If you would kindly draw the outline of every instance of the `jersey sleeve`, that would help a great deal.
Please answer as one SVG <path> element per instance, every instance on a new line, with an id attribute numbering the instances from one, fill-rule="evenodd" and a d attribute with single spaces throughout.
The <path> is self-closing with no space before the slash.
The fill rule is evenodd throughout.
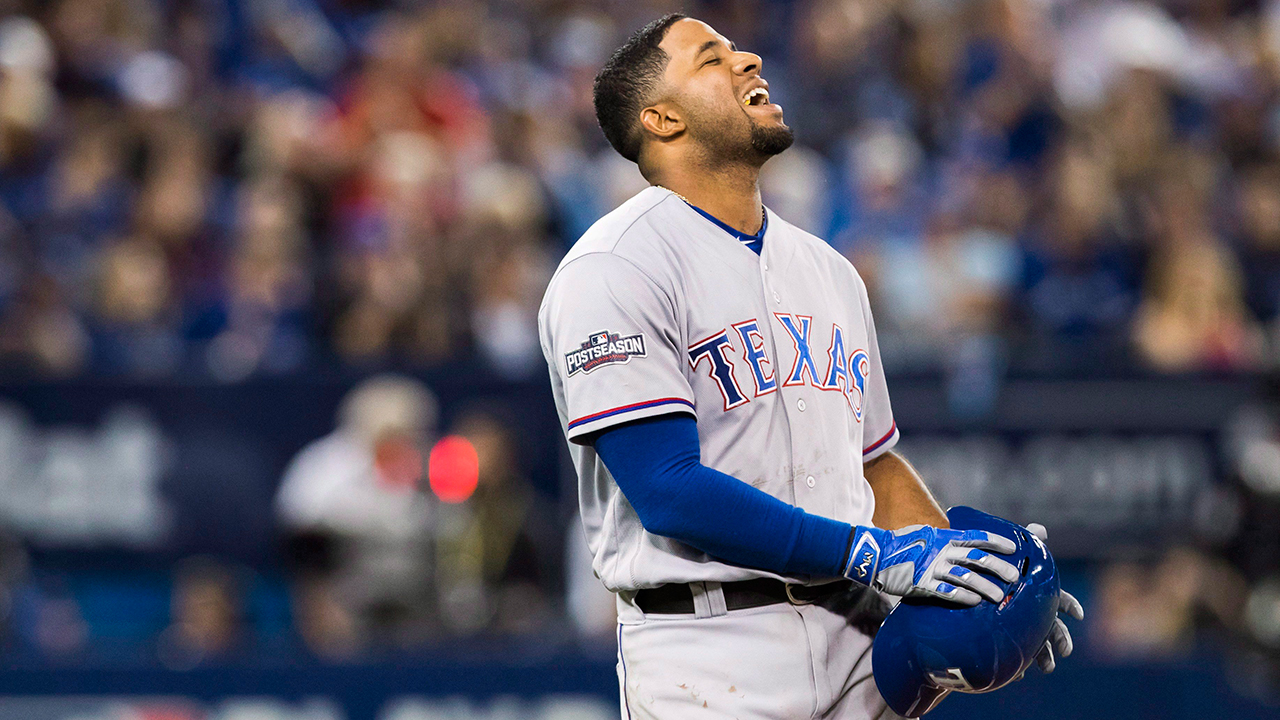
<path id="1" fill-rule="evenodd" d="M 540 317 L 540 335 L 554 385 L 563 398 L 566 414 L 566 435 L 571 442 L 583 442 L 587 436 L 609 427 L 638 419 L 677 412 L 695 416 L 692 390 L 683 371 L 680 335 L 674 300 L 657 283 L 628 260 L 608 253 L 583 255 L 563 267 L 552 282 Z"/>
<path id="2" fill-rule="evenodd" d="M 860 280 L 858 286 L 866 327 L 868 343 L 868 372 L 864 402 L 863 463 L 867 462 L 885 453 L 897 443 L 900 436 L 893 415 L 878 344 L 876 330 L 865 286 Z"/>

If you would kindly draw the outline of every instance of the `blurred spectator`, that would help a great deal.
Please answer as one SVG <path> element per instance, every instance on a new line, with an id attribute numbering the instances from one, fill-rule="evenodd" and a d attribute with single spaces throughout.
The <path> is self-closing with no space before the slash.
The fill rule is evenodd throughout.
<path id="1" fill-rule="evenodd" d="M 473 262 L 473 270 L 476 299 L 471 321 L 477 348 L 501 376 L 512 379 L 525 379 L 545 370 L 545 366 L 534 322 L 544 290 L 553 269 L 545 252 L 532 238 L 492 228 L 482 231 L 490 239 L 490 243 L 477 242 L 472 246 L 479 250 L 489 243 L 491 247 L 488 251 L 480 250 Z"/>
<path id="2" fill-rule="evenodd" d="M 186 669 L 204 661 L 226 655 L 244 642 L 244 596 L 246 591 L 244 579 L 234 568 L 223 565 L 213 558 L 196 556 L 185 560 L 174 571 L 171 604 L 171 625 L 161 634 L 159 650 L 162 662 L 172 667 Z"/>
<path id="3" fill-rule="evenodd" d="M 1147 659 L 1175 657 L 1190 652 L 1198 624 L 1210 617 L 1219 627 L 1240 628 L 1247 587 L 1239 573 L 1225 563 L 1190 549 L 1173 549 L 1155 563 L 1116 562 L 1107 568 L 1099 579 L 1096 595 L 1097 610 L 1093 616 L 1089 644 L 1102 654 L 1114 657 Z"/>
<path id="4" fill-rule="evenodd" d="M 950 350 L 964 338 L 998 333 L 1005 320 L 1005 301 L 1016 280 L 1019 258 L 1012 238 L 978 227 L 965 227 L 954 217 L 938 216 L 918 245 L 884 248 L 877 264 L 878 295 L 892 311 L 885 313 L 885 324 L 893 343 L 917 343 L 914 353 L 921 355 Z"/>
<path id="5" fill-rule="evenodd" d="M 563 539 L 555 520 L 555 509 L 533 489 L 528 479 L 519 473 L 510 429 L 495 415 L 476 409 L 462 416 L 454 425 L 454 432 L 468 441 L 475 450 L 478 466 L 478 483 L 473 494 L 461 501 L 440 506 L 436 534 L 438 546 L 436 576 L 443 620 L 455 632 L 493 631 L 526 632 L 545 629 L 554 607 L 549 593 L 555 588 L 554 574 L 560 565 L 555 555 Z"/>
<path id="6" fill-rule="evenodd" d="M 42 26 L 30 17 L 17 15 L 0 19 L 0 166 L 29 156 L 56 111 L 58 96 L 51 82 L 56 66 L 55 52 L 48 34 Z"/>
<path id="7" fill-rule="evenodd" d="M 877 251 L 918 244 L 929 212 L 922 168 L 923 150 L 907 128 L 890 123 L 876 122 L 858 129 L 845 139 L 844 171 L 847 188 L 841 206 L 847 215 L 847 226 L 838 218 L 833 241 L 836 247 L 857 262 L 868 254 L 873 260 Z"/>
<path id="8" fill-rule="evenodd" d="M 1235 370 L 1256 367 L 1261 360 L 1263 348 L 1261 332 L 1245 308 L 1239 268 L 1224 249 L 1215 245 L 1177 243 L 1154 261 L 1147 295 L 1135 318 L 1135 339 L 1142 356 L 1157 369 L 1174 372 L 1192 370 Z"/>
<path id="9" fill-rule="evenodd" d="M 301 190 L 284 178 L 262 177 L 242 187 L 237 209 L 237 229 L 225 283 L 216 296 L 203 298 L 203 333 L 213 336 L 208 345 L 206 361 L 211 375 L 223 381 L 239 380 L 257 372 L 282 373 L 299 369 L 304 363 L 309 347 L 306 308 L 311 299 L 313 285 L 302 227 Z"/>
<path id="10" fill-rule="evenodd" d="M 1239 202 L 1240 226 L 1248 307 L 1263 323 L 1273 323 L 1280 314 L 1280 163 L 1251 166 L 1242 177 Z"/>
<path id="11" fill-rule="evenodd" d="M 151 239 L 131 238 L 113 243 L 103 254 L 99 280 L 94 341 L 98 367 L 107 372 L 144 376 L 163 376 L 173 371 L 181 361 L 177 309 L 170 299 L 175 290 L 167 258 L 162 248 Z"/>
<path id="12" fill-rule="evenodd" d="M 303 637 L 318 653 L 347 656 L 373 643 L 415 643 L 431 631 L 431 591 L 433 504 L 421 490 L 424 450 L 434 438 L 438 405 L 429 390 L 416 380 L 395 376 L 375 376 L 354 387 L 341 404 L 336 431 L 302 449 L 287 469 L 277 497 L 277 512 L 289 542 L 294 579 L 294 611 Z"/>
<path id="13" fill-rule="evenodd" d="M 27 552 L 18 538 L 8 530 L 2 530 L 0 534 L 0 643 L 9 644 L 14 641 L 15 635 L 20 628 L 16 626 L 18 603 L 24 591 L 25 584 L 29 581 L 30 567 L 30 560 Z"/>
<path id="14" fill-rule="evenodd" d="M 1022 290 L 1025 302 L 1021 303 L 1033 336 L 1060 348 L 1109 350 L 1120 338 L 1136 305 L 1139 291 L 1140 255 L 1127 238 L 1121 236 L 1116 180 L 1102 151 L 1081 140 L 1063 146 L 1057 157 L 1046 189 L 1049 198 L 1028 231 Z"/>
<path id="15" fill-rule="evenodd" d="M 20 642 L 25 646 L 45 655 L 54 656 L 65 656 L 82 650 L 88 641 L 88 627 L 81 612 L 81 608 L 63 576 L 40 576 L 21 586 L 14 599 L 14 622 Z"/>

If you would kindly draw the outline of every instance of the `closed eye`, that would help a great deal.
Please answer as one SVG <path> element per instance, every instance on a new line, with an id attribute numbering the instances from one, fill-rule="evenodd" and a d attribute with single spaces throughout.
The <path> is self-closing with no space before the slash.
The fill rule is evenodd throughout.
<path id="1" fill-rule="evenodd" d="M 710 65 L 719 63 L 720 59 L 717 57 L 712 57 L 703 63 L 702 66 L 703 67 Z"/>

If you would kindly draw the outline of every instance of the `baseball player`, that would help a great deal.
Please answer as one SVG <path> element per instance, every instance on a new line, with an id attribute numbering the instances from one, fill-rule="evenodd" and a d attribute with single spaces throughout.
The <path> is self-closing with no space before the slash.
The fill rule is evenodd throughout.
<path id="1" fill-rule="evenodd" d="M 618 670 L 624 719 L 893 718 L 871 680 L 871 634 L 888 607 L 882 595 L 935 598 L 964 605 L 998 601 L 1019 570 L 999 557 L 1015 548 L 1008 539 L 981 531 L 954 531 L 912 467 L 891 449 L 898 440 L 864 283 L 850 264 L 823 241 L 787 223 L 762 205 L 757 182 L 761 165 L 790 146 L 793 136 L 761 73 L 761 61 L 699 21 L 675 13 L 646 26 L 616 51 L 594 81 L 597 120 L 614 149 L 637 164 L 650 186 L 599 221 L 571 249 L 551 281 L 539 314 L 540 334 L 558 408 L 580 481 L 580 507 L 596 574 L 618 596 Z M 1054 636 L 1063 655 L 1071 648 L 1065 628 Z"/>

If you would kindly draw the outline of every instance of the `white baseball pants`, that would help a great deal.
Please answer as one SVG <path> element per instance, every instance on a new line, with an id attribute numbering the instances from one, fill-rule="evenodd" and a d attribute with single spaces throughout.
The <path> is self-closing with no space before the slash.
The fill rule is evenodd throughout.
<path id="1" fill-rule="evenodd" d="M 886 706 L 873 681 L 871 666 L 871 637 L 851 621 L 849 609 L 784 603 L 728 612 L 719 583 L 692 583 L 696 614 L 668 615 L 643 613 L 631 600 L 632 593 L 619 594 L 618 665 L 623 720 L 817 720 L 887 720 L 900 718 Z M 867 597 L 854 603 L 861 607 L 879 598 Z"/>

